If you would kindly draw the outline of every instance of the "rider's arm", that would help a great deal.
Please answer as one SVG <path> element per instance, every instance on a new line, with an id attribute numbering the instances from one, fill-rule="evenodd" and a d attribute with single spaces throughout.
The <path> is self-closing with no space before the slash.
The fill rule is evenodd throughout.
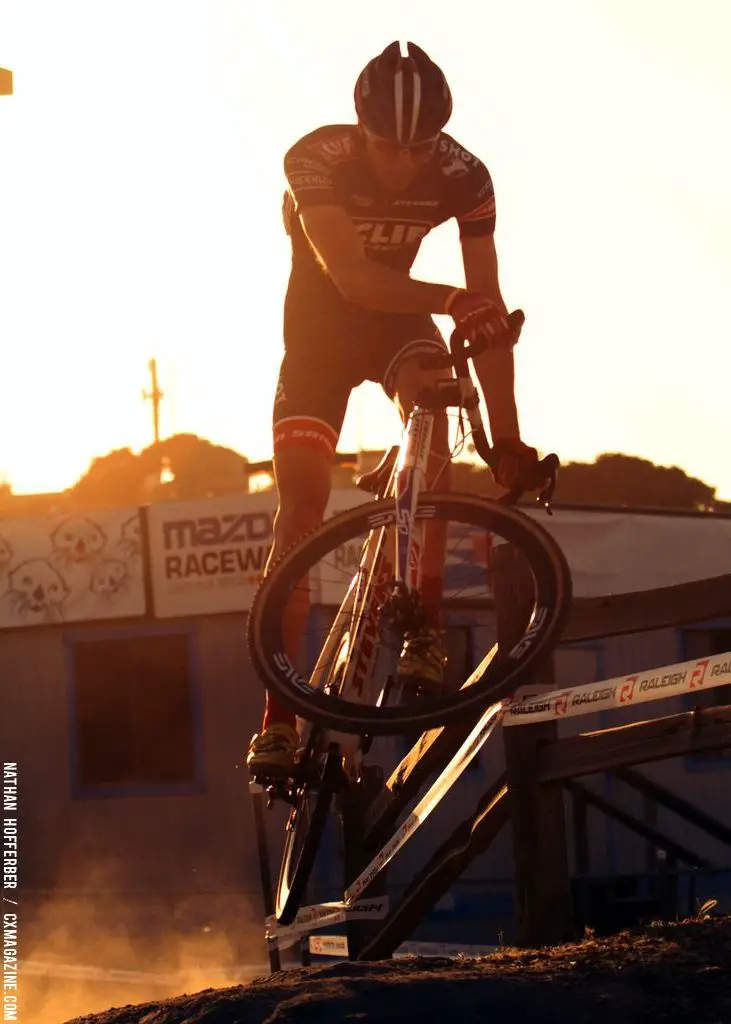
<path id="1" fill-rule="evenodd" d="M 483 352 L 474 359 L 474 366 L 484 394 L 489 417 L 492 438 L 520 438 L 520 432 L 514 389 L 514 362 L 512 349 L 495 349 Z M 493 234 L 469 236 L 462 234 L 461 243 L 467 289 L 484 294 L 503 310 L 507 312 L 501 293 L 498 278 L 498 264 Z"/>
<path id="2" fill-rule="evenodd" d="M 362 241 L 353 221 L 343 207 L 336 205 L 315 205 L 300 210 L 300 219 L 305 233 L 322 264 L 345 299 L 356 304 L 389 312 L 414 313 L 443 313 L 448 299 L 454 292 L 454 286 L 435 284 L 412 279 L 405 273 L 366 259 Z"/>

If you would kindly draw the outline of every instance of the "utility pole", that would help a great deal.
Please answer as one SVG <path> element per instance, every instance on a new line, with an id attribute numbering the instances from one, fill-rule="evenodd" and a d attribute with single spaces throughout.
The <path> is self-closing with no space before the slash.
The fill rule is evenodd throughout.
<path id="1" fill-rule="evenodd" d="M 156 361 L 154 358 L 149 360 L 148 367 L 150 372 L 152 388 L 150 392 L 143 391 L 143 399 L 151 401 L 153 413 L 153 420 L 154 440 L 156 444 L 160 441 L 159 425 L 160 403 L 165 394 L 158 388 L 157 369 Z"/>

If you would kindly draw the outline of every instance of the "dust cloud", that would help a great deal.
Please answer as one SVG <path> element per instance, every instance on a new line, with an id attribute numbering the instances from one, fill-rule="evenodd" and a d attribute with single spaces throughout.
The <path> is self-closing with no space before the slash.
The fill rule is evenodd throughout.
<path id="1" fill-rule="evenodd" d="M 74 1017 L 110 1008 L 199 992 L 204 989 L 244 983 L 269 972 L 260 899 L 255 892 L 225 892 L 133 891 L 114 885 L 115 864 L 98 862 L 75 868 L 76 880 L 83 879 L 83 888 L 23 892 L 19 929 L 18 1016 L 19 1024 L 60 1024 Z"/>

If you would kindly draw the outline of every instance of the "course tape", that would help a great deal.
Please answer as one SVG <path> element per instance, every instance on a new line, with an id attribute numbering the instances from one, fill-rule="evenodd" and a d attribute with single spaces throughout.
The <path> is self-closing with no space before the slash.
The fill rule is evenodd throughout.
<path id="1" fill-rule="evenodd" d="M 526 702 L 513 701 L 505 709 L 503 720 L 505 726 L 528 724 L 583 715 L 611 708 L 628 706 L 724 685 L 731 683 L 731 651 L 716 655 L 653 669 L 644 672 L 553 691 L 539 695 Z"/>
<path id="2" fill-rule="evenodd" d="M 413 955 L 455 957 L 461 955 L 472 957 L 489 955 L 497 950 L 498 946 L 483 946 L 430 942 L 405 942 L 398 947 L 394 954 L 394 958 L 400 958 Z M 347 936 L 331 935 L 327 936 L 309 936 L 309 950 L 312 955 L 339 957 L 347 958 L 348 954 Z"/>
<path id="3" fill-rule="evenodd" d="M 292 945 L 299 940 L 302 935 L 319 928 L 342 923 L 347 920 L 358 919 L 382 919 L 386 917 L 389 907 L 389 900 L 387 896 L 378 896 L 350 905 L 337 901 L 301 907 L 291 925 L 279 925 L 274 916 L 269 916 L 265 919 L 266 929 L 265 937 L 269 948 L 275 947 L 281 949 Z"/>

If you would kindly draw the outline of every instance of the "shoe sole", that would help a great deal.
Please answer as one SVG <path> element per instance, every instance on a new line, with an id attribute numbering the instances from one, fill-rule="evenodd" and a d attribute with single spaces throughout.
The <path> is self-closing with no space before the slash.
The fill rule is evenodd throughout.
<path id="1" fill-rule="evenodd" d="M 266 779 L 270 779 L 278 781 L 289 779 L 293 777 L 295 770 L 294 765 L 288 767 L 271 765 L 247 765 L 250 775 L 255 778 Z"/>

